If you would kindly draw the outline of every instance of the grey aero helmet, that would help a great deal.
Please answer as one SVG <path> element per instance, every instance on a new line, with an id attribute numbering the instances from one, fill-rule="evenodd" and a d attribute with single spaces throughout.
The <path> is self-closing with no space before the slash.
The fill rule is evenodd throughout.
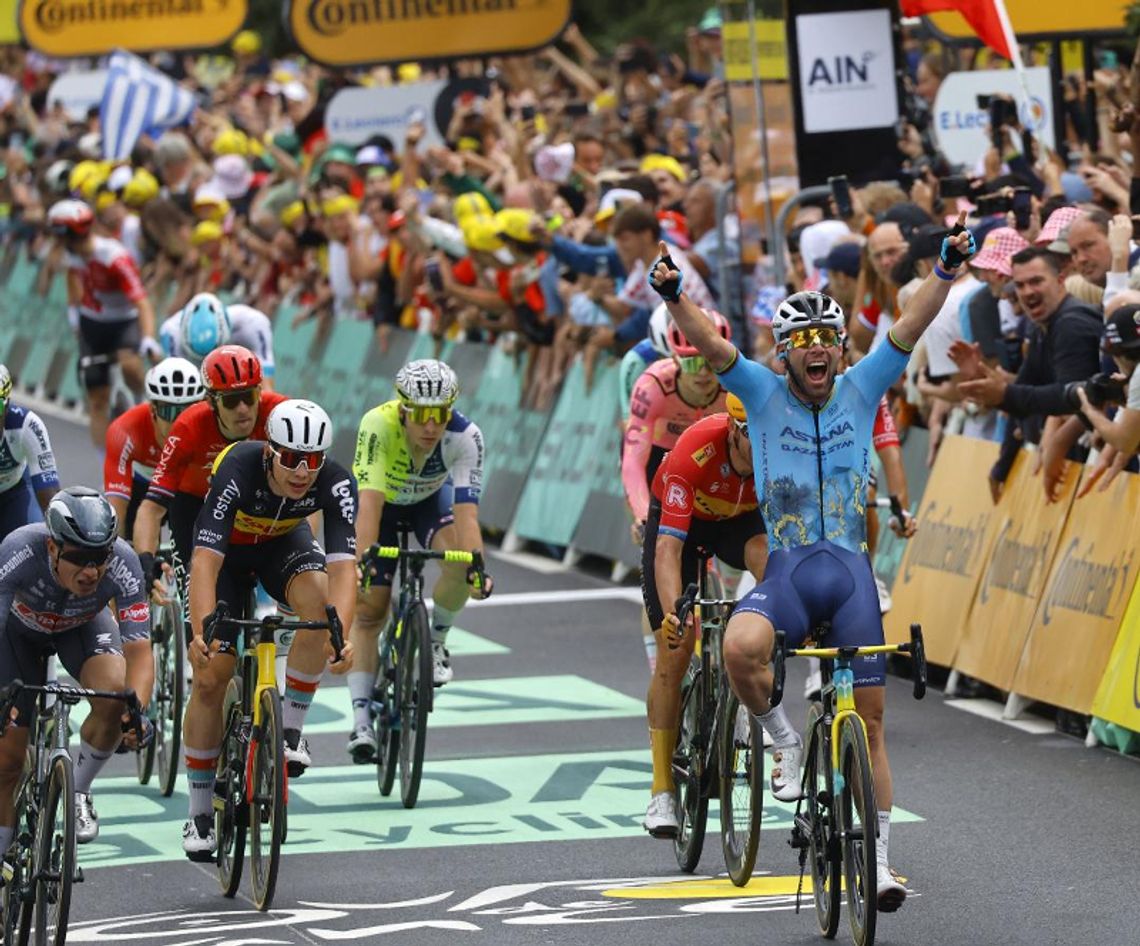
<path id="1" fill-rule="evenodd" d="M 88 548 L 106 548 L 115 541 L 117 534 L 117 516 L 112 506 L 101 493 L 83 486 L 73 486 L 60 491 L 51 499 L 45 514 L 46 525 L 52 539 L 59 544 L 65 543 Z"/>

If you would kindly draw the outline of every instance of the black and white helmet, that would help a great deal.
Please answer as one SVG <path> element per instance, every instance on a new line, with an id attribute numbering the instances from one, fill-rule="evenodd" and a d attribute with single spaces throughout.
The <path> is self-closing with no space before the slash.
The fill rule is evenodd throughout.
<path id="1" fill-rule="evenodd" d="M 647 337 L 653 347 L 661 357 L 668 357 L 671 353 L 668 340 L 669 328 L 672 318 L 665 303 L 663 302 L 652 312 L 648 326 Z"/>
<path id="2" fill-rule="evenodd" d="M 117 516 L 112 506 L 101 493 L 83 486 L 74 486 L 61 490 L 52 497 L 45 514 L 46 525 L 52 539 L 57 543 L 75 545 L 87 548 L 106 548 L 115 541 L 117 534 Z"/>
<path id="3" fill-rule="evenodd" d="M 816 291 L 801 291 L 786 298 L 778 307 L 772 321 L 772 329 L 774 340 L 778 346 L 791 332 L 801 329 L 816 327 L 832 328 L 841 333 L 845 330 L 846 321 L 842 308 L 836 300 L 826 294 Z"/>
<path id="4" fill-rule="evenodd" d="M 459 385 L 456 373 L 444 362 L 433 359 L 420 359 L 404 365 L 396 375 L 395 388 L 401 402 L 406 405 L 441 406 L 450 406 L 457 399 L 459 392 Z"/>
<path id="5" fill-rule="evenodd" d="M 186 359 L 177 357 L 168 357 L 149 369 L 145 377 L 145 387 L 148 400 L 180 405 L 194 403 L 203 399 L 205 394 L 199 370 L 193 363 Z"/>
<path id="6" fill-rule="evenodd" d="M 301 399 L 291 399 L 280 403 L 270 411 L 266 424 L 267 440 L 274 446 L 308 453 L 326 451 L 332 446 L 333 432 L 331 420 L 325 410 L 312 401 Z"/>

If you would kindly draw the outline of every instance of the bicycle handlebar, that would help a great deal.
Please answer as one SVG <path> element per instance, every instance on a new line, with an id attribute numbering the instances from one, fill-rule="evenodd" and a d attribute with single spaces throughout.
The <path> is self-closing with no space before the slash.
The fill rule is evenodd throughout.
<path id="1" fill-rule="evenodd" d="M 486 574 L 484 559 L 481 551 L 449 550 L 419 550 L 406 548 L 399 546 L 383 546 L 375 543 L 365 551 L 360 562 L 362 571 L 361 586 L 365 591 L 370 589 L 375 572 L 370 566 L 371 562 L 381 559 L 404 559 L 420 565 L 431 560 L 470 565 L 469 572 L 475 572 L 475 586 L 478 590 L 483 591 L 483 579 Z"/>
<path id="2" fill-rule="evenodd" d="M 697 583 L 690 583 L 681 596 L 677 598 L 674 604 L 674 613 L 678 621 L 678 636 L 683 638 L 685 624 L 697 601 L 699 590 Z"/>
<path id="3" fill-rule="evenodd" d="M 333 664 L 341 661 L 344 644 L 343 627 L 334 605 L 329 604 L 325 606 L 326 617 L 325 621 L 306 621 L 289 619 L 278 613 L 269 614 L 259 619 L 245 619 L 229 617 L 228 603 L 219 600 L 214 611 L 204 620 L 203 635 L 207 647 L 216 637 L 219 629 L 228 627 L 243 630 L 265 629 L 308 630 L 327 630 L 330 635 L 330 641 L 334 651 Z"/>
<path id="4" fill-rule="evenodd" d="M 0 688 L 0 736 L 2 736 L 11 722 L 11 710 L 21 692 L 26 691 L 55 696 L 61 702 L 74 705 L 82 699 L 106 699 L 124 702 L 132 716 L 136 734 L 141 741 L 143 737 L 142 723 L 138 720 L 142 709 L 136 693 L 131 687 L 120 691 L 101 690 L 57 684 L 26 684 L 19 678 Z"/>

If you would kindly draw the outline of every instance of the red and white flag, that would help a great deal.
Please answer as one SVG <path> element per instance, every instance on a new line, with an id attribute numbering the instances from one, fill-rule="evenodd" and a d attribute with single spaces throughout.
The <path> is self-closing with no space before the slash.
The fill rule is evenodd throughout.
<path id="1" fill-rule="evenodd" d="M 935 12 L 956 11 L 964 18 L 984 44 L 1008 60 L 1014 61 L 1017 52 L 1016 41 L 1002 0 L 901 0 L 900 5 L 903 16 L 920 16 Z"/>

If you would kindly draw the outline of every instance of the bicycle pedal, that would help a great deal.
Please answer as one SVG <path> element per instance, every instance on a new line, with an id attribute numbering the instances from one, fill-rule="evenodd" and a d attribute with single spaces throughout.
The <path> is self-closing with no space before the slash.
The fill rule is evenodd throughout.
<path id="1" fill-rule="evenodd" d="M 212 863 L 216 864 L 218 860 L 218 856 L 216 852 L 204 851 L 197 851 L 193 852 L 186 852 L 187 859 L 196 863 Z"/>

